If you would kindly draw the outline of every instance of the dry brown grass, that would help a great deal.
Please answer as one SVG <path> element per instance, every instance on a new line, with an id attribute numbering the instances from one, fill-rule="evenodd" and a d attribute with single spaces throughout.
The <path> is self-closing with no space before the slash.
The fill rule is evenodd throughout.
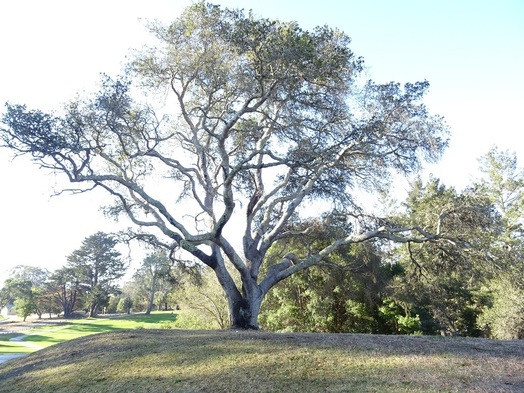
<path id="1" fill-rule="evenodd" d="M 0 392 L 54 392 L 215 392 L 434 392 L 524 392 L 524 341 L 497 341 L 481 339 L 334 334 L 277 334 L 257 332 L 155 330 L 127 330 L 86 337 L 60 344 L 0 366 Z"/>

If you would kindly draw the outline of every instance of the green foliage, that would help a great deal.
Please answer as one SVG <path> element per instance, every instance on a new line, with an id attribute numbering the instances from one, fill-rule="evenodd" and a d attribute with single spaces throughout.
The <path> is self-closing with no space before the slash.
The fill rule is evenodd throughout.
<path id="1" fill-rule="evenodd" d="M 162 328 L 172 328 L 192 330 L 213 330 L 221 328 L 217 325 L 217 321 L 208 314 L 204 313 L 197 309 L 190 309 L 186 310 L 182 310 L 177 312 L 177 317 L 175 321 L 170 323 Z"/>
<path id="2" fill-rule="evenodd" d="M 6 299 L 13 302 L 18 316 L 22 317 L 25 321 L 28 316 L 35 312 L 37 307 L 36 302 L 36 296 L 35 289 L 31 280 L 15 274 L 14 278 L 10 278 L 5 281 L 5 287 Z"/>
<path id="3" fill-rule="evenodd" d="M 386 298 L 383 301 L 383 305 L 379 307 L 379 316 L 386 321 L 386 323 L 390 330 L 389 334 L 419 334 L 421 331 L 421 323 L 419 315 L 413 316 L 410 311 L 404 309 L 393 300 Z"/>
<path id="4" fill-rule="evenodd" d="M 524 178 L 524 169 L 519 167 L 516 154 L 493 148 L 480 159 L 480 167 L 483 177 L 474 185 L 476 192 L 486 196 L 494 205 L 501 217 L 502 226 L 499 232 L 492 235 L 490 250 L 493 262 L 496 267 L 491 279 L 486 285 L 489 301 L 483 309 L 478 325 L 486 335 L 496 338 L 524 338 L 524 320 L 522 316 L 524 309 Z"/>
<path id="5" fill-rule="evenodd" d="M 0 288 L 0 309 L 2 309 L 9 304 L 12 300 L 11 296 L 7 287 L 3 286 L 5 287 Z"/>
<path id="6" fill-rule="evenodd" d="M 518 168 L 516 155 L 493 148 L 480 160 L 482 179 L 461 193 L 446 187 L 434 178 L 424 185 L 419 181 L 415 182 L 407 200 L 405 222 L 420 225 L 424 230 L 439 234 L 440 241 L 421 244 L 409 244 L 397 252 L 402 270 L 401 274 L 396 275 L 391 285 L 391 290 L 394 298 L 411 305 L 424 316 L 421 321 L 423 329 L 434 330 L 430 325 L 438 324 L 443 332 L 473 336 L 482 334 L 496 338 L 515 338 L 521 336 L 521 291 L 524 274 L 523 254 L 524 248 L 523 224 L 524 190 L 524 171 Z M 425 310 L 431 315 L 428 321 Z"/>
<path id="7" fill-rule="evenodd" d="M 97 284 L 92 287 L 87 289 L 85 294 L 83 298 L 84 303 L 83 304 L 84 308 L 89 310 L 90 316 L 93 317 L 104 307 L 108 305 L 109 297 L 108 288 L 104 288 L 101 284 Z"/>
<path id="8" fill-rule="evenodd" d="M 13 268 L 10 272 L 10 278 L 5 282 L 5 286 L 0 293 L 0 303 L 13 303 L 16 305 L 17 313 L 24 318 L 35 312 L 40 318 L 43 312 L 55 312 L 56 308 L 55 303 L 49 297 L 47 291 L 47 280 L 50 273 L 45 269 L 38 267 L 19 265 Z"/>
<path id="9" fill-rule="evenodd" d="M 59 314 L 62 310 L 59 302 L 58 302 L 52 289 L 52 285 L 47 281 L 44 288 L 36 293 L 36 310 L 39 315 L 46 314 L 50 317 L 54 314 Z"/>
<path id="10" fill-rule="evenodd" d="M 216 278 L 212 272 L 208 270 L 202 270 L 199 266 L 181 270 L 177 274 L 179 280 L 179 284 L 174 294 L 176 300 L 182 311 L 177 319 L 176 324 L 177 327 L 192 328 L 199 328 L 224 329 L 228 327 L 230 323 L 229 307 L 227 299 L 222 291 Z"/>
<path id="11" fill-rule="evenodd" d="M 380 260 L 370 245 L 355 245 L 339 253 L 332 254 L 326 264 L 309 268 L 294 275 L 287 280 L 280 283 L 268 294 L 263 304 L 260 319 L 263 328 L 274 331 L 348 332 L 361 333 L 381 332 L 377 319 L 377 309 L 380 302 L 380 291 L 383 290 L 389 273 L 387 269 L 381 266 Z M 318 236 L 316 246 L 320 247 L 329 240 L 329 234 L 317 233 L 311 236 Z M 294 242 L 295 249 L 300 253 L 301 239 Z M 278 257 L 278 249 L 273 249 L 274 255 Z"/>
<path id="12" fill-rule="evenodd" d="M 517 157 L 515 153 L 511 153 L 508 151 L 501 151 L 497 148 L 492 148 L 487 154 L 480 158 L 480 169 L 484 176 L 477 185 L 478 191 L 483 193 L 489 198 L 499 211 L 502 216 L 504 227 L 505 240 L 517 239 L 524 235 L 522 218 L 524 209 L 524 169 L 518 167 Z"/>
<path id="13" fill-rule="evenodd" d="M 34 300 L 35 299 L 29 298 L 24 297 L 22 298 L 18 298 L 14 301 L 14 305 L 18 316 L 23 318 L 24 322 L 28 316 L 35 312 L 36 306 Z"/>
<path id="14" fill-rule="evenodd" d="M 493 265 L 490 259 L 490 246 L 493 235 L 501 229 L 499 217 L 490 201 L 482 195 L 468 190 L 460 193 L 441 184 L 438 179 L 432 179 L 425 185 L 420 180 L 414 183 L 407 199 L 404 219 L 404 225 L 417 225 L 427 231 L 437 234 L 438 238 L 434 241 L 417 244 L 408 243 L 406 246 L 397 248 L 396 257 L 402 268 L 402 273 L 395 276 L 390 286 L 392 297 L 403 304 L 412 304 L 415 309 L 427 309 L 433 321 L 422 321 L 424 326 L 433 330 L 432 325 L 437 324 L 444 333 L 476 336 L 481 333 L 476 326 L 476 319 L 480 313 L 485 301 L 485 296 L 481 289 L 492 274 Z"/>
<path id="15" fill-rule="evenodd" d="M 120 299 L 117 308 L 117 312 L 125 313 L 129 314 L 131 311 L 132 306 L 133 308 L 133 302 L 131 298 L 129 297 L 125 297 Z"/>
<path id="16" fill-rule="evenodd" d="M 162 250 L 159 250 L 146 256 L 138 270 L 134 274 L 131 282 L 127 283 L 126 287 L 124 291 L 132 298 L 136 308 L 144 310 L 148 314 L 152 311 L 155 303 L 159 310 L 162 305 L 166 305 L 170 300 L 170 296 L 176 286 L 177 280 L 171 268 L 172 263 L 166 252 Z"/>
<path id="17" fill-rule="evenodd" d="M 176 328 L 175 323 L 175 321 L 163 321 L 162 323 L 161 321 L 160 328 L 163 329 L 172 329 Z"/>
<path id="18" fill-rule="evenodd" d="M 109 297 L 108 306 L 107 304 L 106 312 L 109 314 L 113 314 L 117 312 L 117 310 L 119 303 L 121 300 L 122 299 L 120 295 L 114 295 Z"/>
<path id="19" fill-rule="evenodd" d="M 73 268 L 69 267 L 62 267 L 54 272 L 51 276 L 46 291 L 56 300 L 62 311 L 64 318 L 69 318 L 74 311 L 82 307 L 82 298 L 85 293 L 87 288 L 79 281 L 80 279 Z"/>
<path id="20" fill-rule="evenodd" d="M 491 337 L 499 339 L 524 339 L 524 281 L 518 282 L 512 277 L 500 278 L 491 282 L 492 294 L 492 303 L 486 307 L 478 322 L 479 328 L 484 329 L 485 333 Z"/>
<path id="21" fill-rule="evenodd" d="M 125 263 L 121 258 L 121 254 L 115 250 L 117 242 L 113 236 L 99 231 L 83 240 L 81 247 L 68 256 L 67 270 L 65 273 L 71 277 L 76 286 L 83 288 L 83 295 L 84 303 L 91 317 L 97 314 L 99 308 L 107 305 L 109 294 L 117 292 L 116 281 L 125 274 Z"/>

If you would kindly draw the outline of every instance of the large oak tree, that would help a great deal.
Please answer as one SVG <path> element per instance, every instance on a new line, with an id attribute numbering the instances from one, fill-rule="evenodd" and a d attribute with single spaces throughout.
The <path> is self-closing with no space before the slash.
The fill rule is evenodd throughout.
<path id="1" fill-rule="evenodd" d="M 324 26 L 305 32 L 297 24 L 259 18 L 250 13 L 198 2 L 185 10 L 171 25 L 150 24 L 149 28 L 159 41 L 154 47 L 137 52 L 123 79 L 106 79 L 95 97 L 69 103 L 61 114 L 48 114 L 19 105 L 7 105 L 1 132 L 3 143 L 18 154 L 31 154 L 40 165 L 65 174 L 81 189 L 103 188 L 115 197 L 110 213 L 127 215 L 141 229 L 143 238 L 190 255 L 213 269 L 228 299 L 233 327 L 257 328 L 260 305 L 266 293 L 279 281 L 318 262 L 343 245 L 381 237 L 398 241 L 437 239 L 415 226 L 401 228 L 355 219 L 363 215 L 353 196 L 356 189 L 386 186 L 392 172 L 408 173 L 417 170 L 423 160 L 437 160 L 446 143 L 447 131 L 441 117 L 431 115 L 421 101 L 428 88 L 428 82 L 379 84 L 362 81 L 363 61 L 349 49 L 350 39 L 340 31 Z M 313 254 L 295 255 L 290 253 L 258 276 L 268 251 L 275 242 L 309 231 L 306 226 L 299 230 L 301 218 L 316 217 L 328 226 L 333 214 L 354 222 L 349 233 Z M 234 281 L 226 260 L 240 273 L 240 285 Z M 323 208 L 312 208 L 313 202 L 321 200 Z"/>

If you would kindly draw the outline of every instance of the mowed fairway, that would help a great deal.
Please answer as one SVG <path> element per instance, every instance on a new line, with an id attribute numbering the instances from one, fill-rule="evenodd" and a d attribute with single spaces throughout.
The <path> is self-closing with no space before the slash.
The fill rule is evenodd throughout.
<path id="1" fill-rule="evenodd" d="M 388 336 L 349 334 L 278 334 L 259 332 L 215 331 L 193 331 L 169 329 L 152 329 L 114 330 L 106 333 L 84 337 L 49 347 L 19 359 L 0 365 L 0 392 L 268 392 L 524 392 L 524 341 L 500 341 L 476 339 L 411 336 Z"/>
<path id="2" fill-rule="evenodd" d="M 53 320 L 47 320 L 49 325 L 38 328 L 34 328 L 17 333 L 4 334 L 0 335 L 0 354 L 15 353 L 27 353 L 35 351 L 36 349 L 25 346 L 22 343 L 9 341 L 24 334 L 23 342 L 35 344 L 33 345 L 43 348 L 63 342 L 88 335 L 96 334 L 115 330 L 149 328 L 160 328 L 163 326 L 170 326 L 176 319 L 176 315 L 170 312 L 157 312 L 148 316 L 141 314 L 127 315 L 119 316 L 115 318 L 103 317 L 105 318 L 90 318 L 74 320 L 52 324 Z M 3 325 L 4 328 L 10 325 Z"/>

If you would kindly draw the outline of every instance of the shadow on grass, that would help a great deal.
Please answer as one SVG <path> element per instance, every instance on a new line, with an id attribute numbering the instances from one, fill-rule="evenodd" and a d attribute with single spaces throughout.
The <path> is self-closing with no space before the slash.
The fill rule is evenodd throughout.
<path id="1" fill-rule="evenodd" d="M 23 341 L 38 343 L 40 342 L 59 343 L 87 335 L 109 332 L 123 329 L 115 325 L 97 325 L 90 323 L 76 323 L 71 326 L 60 330 L 43 332 L 41 334 L 33 333 L 27 336 Z"/>
<path id="2" fill-rule="evenodd" d="M 50 392 L 57 393 L 74 391 L 149 392 L 158 391 L 181 392 L 229 392 L 233 391 L 268 392 L 276 391 L 297 392 L 379 392 L 499 392 L 522 391 L 524 387 L 523 368 L 524 354 L 522 342 L 506 342 L 502 347 L 495 342 L 480 340 L 430 340 L 423 338 L 405 338 L 355 335 L 316 335 L 252 333 L 142 330 L 133 330 L 82 338 L 60 346 L 52 347 L 0 368 L 0 381 L 10 379 L 9 383 L 0 382 L 0 392 Z M 480 352 L 476 349 L 481 346 L 486 350 Z"/>
<path id="3" fill-rule="evenodd" d="M 119 330 L 160 328 L 164 325 L 168 325 L 172 323 L 176 320 L 176 314 L 161 313 L 157 314 L 147 315 L 142 314 L 118 315 L 118 317 L 87 318 L 82 322 L 73 320 L 66 328 L 40 332 L 37 330 L 30 333 L 24 340 L 29 342 L 54 344 L 88 335 L 111 332 Z"/>
<path id="4" fill-rule="evenodd" d="M 4 334 L 1 334 L 0 337 L 0 342 L 5 341 L 9 341 L 10 339 L 21 335 L 22 334 L 16 333 L 8 333 Z"/>
<path id="5" fill-rule="evenodd" d="M 16 343 L 12 343 L 4 344 L 0 343 L 0 354 L 26 354 L 31 353 L 35 351 L 35 349 L 30 348 L 23 346 L 20 345 Z"/>
<path id="6" fill-rule="evenodd" d="M 174 322 L 177 318 L 177 314 L 173 312 L 160 312 L 158 313 L 153 313 L 149 315 L 143 314 L 144 313 L 138 314 L 128 314 L 120 315 L 116 318 L 122 320 L 126 320 L 135 322 L 140 323 L 154 325 L 170 322 Z M 115 317 L 109 315 L 106 319 L 111 319 Z"/>

